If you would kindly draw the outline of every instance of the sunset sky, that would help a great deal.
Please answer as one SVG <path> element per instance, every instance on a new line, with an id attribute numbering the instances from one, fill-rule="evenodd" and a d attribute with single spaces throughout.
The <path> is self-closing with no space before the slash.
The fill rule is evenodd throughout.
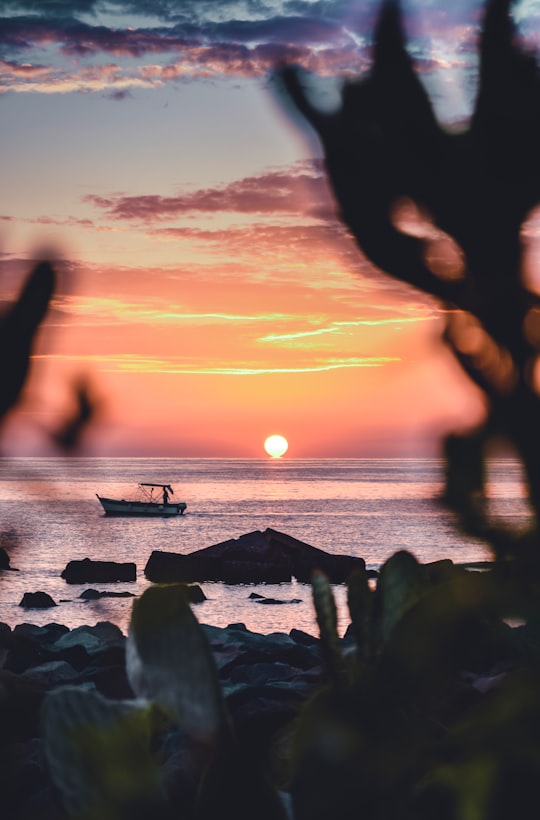
<path id="1" fill-rule="evenodd" d="M 364 259 L 340 222 L 325 178 L 318 139 L 292 119 L 276 88 L 273 71 L 278 62 L 296 63 L 319 77 L 310 82 L 314 99 L 327 108 L 335 104 L 340 79 L 363 75 L 370 67 L 373 23 L 379 2 L 367 0 L 0 0 L 0 181 L 0 248 L 2 300 L 14 298 L 34 259 L 45 253 L 58 257 L 59 285 L 36 349 L 27 396 L 4 435 L 4 451 L 15 454 L 52 453 L 47 435 L 68 406 L 74 381 L 85 378 L 99 401 L 99 414 L 84 443 L 88 454 L 137 455 L 264 457 L 263 440 L 273 432 L 289 440 L 287 457 L 408 456 L 437 454 L 439 434 L 479 417 L 481 402 L 437 339 L 443 324 L 439 305 L 377 271 Z M 440 120 L 449 126 L 466 121 L 474 101 L 481 2 L 418 0 L 403 4 L 410 50 Z M 535 50 L 540 40 L 540 0 L 516 4 L 515 17 L 521 37 Z"/>

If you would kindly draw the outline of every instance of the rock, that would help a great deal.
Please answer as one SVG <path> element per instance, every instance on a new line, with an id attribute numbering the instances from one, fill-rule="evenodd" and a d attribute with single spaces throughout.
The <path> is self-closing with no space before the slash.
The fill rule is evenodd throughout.
<path id="1" fill-rule="evenodd" d="M 23 642 L 28 646 L 35 648 L 43 648 L 44 646 L 51 645 L 62 635 L 70 632 L 69 628 L 64 625 L 56 623 L 50 623 L 44 626 L 40 626 L 28 623 L 17 624 L 13 629 L 13 636 L 19 643 Z"/>
<path id="2" fill-rule="evenodd" d="M 119 592 L 109 591 L 100 591 L 90 588 L 83 591 L 79 596 L 79 598 L 87 600 L 95 600 L 100 599 L 104 597 L 125 598 L 130 597 L 136 597 L 135 594 L 128 591 Z"/>
<path id="3" fill-rule="evenodd" d="M 5 549 L 0 547 L 0 570 L 4 570 L 19 571 L 14 568 L 10 566 L 10 560 L 9 555 Z"/>
<path id="4" fill-rule="evenodd" d="M 240 682 L 263 687 L 269 682 L 273 682 L 277 680 L 286 680 L 292 678 L 300 672 L 299 668 L 280 662 L 265 661 L 267 662 L 237 664 L 234 668 L 229 671 L 228 678 L 232 684 Z"/>
<path id="5" fill-rule="evenodd" d="M 422 568 L 427 581 L 432 584 L 436 584 L 448 582 L 453 578 L 457 577 L 458 573 L 464 573 L 465 569 L 459 565 L 454 564 L 451 559 L 441 559 L 439 560 L 422 564 Z"/>
<path id="6" fill-rule="evenodd" d="M 231 625 L 224 629 L 205 625 L 203 628 L 211 645 L 215 661 L 221 676 L 229 676 L 232 669 L 238 664 L 257 663 L 264 663 L 268 662 L 285 664 L 304 671 L 319 667 L 320 661 L 318 640 L 311 646 L 297 642 L 288 635 L 280 633 L 273 633 L 269 635 L 263 635 L 248 631 L 242 623 L 238 629 L 236 625 Z"/>
<path id="7" fill-rule="evenodd" d="M 118 627 L 108 622 L 71 629 L 54 623 L 41 627 L 29 624 L 0 628 L 0 637 L 9 651 L 9 668 L 0 669 L 0 718 L 6 753 L 4 764 L 17 787 L 13 792 L 14 810 L 5 818 L 64 817 L 63 810 L 54 804 L 55 794 L 48 770 L 44 765 L 39 738 L 41 706 L 47 691 L 66 684 L 96 691 L 111 699 L 130 699 L 134 697 L 125 672 L 125 637 Z M 291 635 L 276 633 L 265 635 L 249 631 L 244 624 L 236 623 L 225 627 L 202 626 L 215 659 L 222 689 L 239 735 L 256 754 L 270 746 L 277 733 L 288 726 L 320 681 L 319 639 L 295 629 Z M 185 734 L 176 728 L 160 751 L 163 755 L 162 770 L 167 778 L 167 767 L 173 774 L 184 777 L 178 788 L 195 788 L 199 774 L 195 769 L 191 780 L 185 766 L 193 765 L 192 751 L 183 756 Z M 22 802 L 29 811 L 20 811 Z M 203 591 L 195 586 L 187 589 Z"/>
<path id="8" fill-rule="evenodd" d="M 42 681 L 30 680 L 21 675 L 6 669 L 0 669 L 0 720 L 2 728 L 1 742 L 6 743 L 12 740 L 25 740 L 39 735 L 40 712 L 46 689 Z M 2 783 L 6 782 L 2 778 Z"/>
<path id="9" fill-rule="evenodd" d="M 29 820 L 33 818 L 48 819 L 65 817 L 65 812 L 59 801 L 59 795 L 50 788 L 50 777 L 42 747 L 42 741 L 35 737 L 11 746 L 4 762 L 2 773 L 2 820 Z"/>
<path id="10" fill-rule="evenodd" d="M 90 685 L 101 694 L 108 698 L 125 700 L 133 698 L 134 694 L 128 680 L 125 665 L 125 655 L 121 660 L 115 659 L 110 663 L 106 663 L 106 658 L 97 658 L 80 672 L 78 680 L 73 681 L 79 685 Z"/>
<path id="11" fill-rule="evenodd" d="M 105 621 L 97 623 L 94 627 L 87 625 L 75 628 L 58 638 L 54 643 L 52 648 L 55 652 L 64 651 L 78 646 L 83 648 L 90 657 L 111 648 L 121 649 L 123 652 L 125 645 L 125 637 L 119 628 L 115 624 Z"/>
<path id="12" fill-rule="evenodd" d="M 71 584 L 88 583 L 107 583 L 121 581 L 136 581 L 136 564 L 132 562 L 120 563 L 112 561 L 95 561 L 88 558 L 80 560 L 74 560 L 70 561 L 62 572 L 61 577 L 65 579 L 67 583 Z"/>
<path id="13" fill-rule="evenodd" d="M 290 630 L 289 635 L 290 637 L 295 643 L 311 647 L 317 647 L 319 643 L 319 639 L 316 637 L 302 630 L 294 628 Z"/>
<path id="14" fill-rule="evenodd" d="M 112 674 L 119 670 L 123 675 L 125 667 L 125 637 L 118 627 L 108 622 L 101 622 L 92 627 L 87 625 L 75 628 L 60 636 L 48 649 L 44 659 L 61 660 L 70 664 L 80 675 L 76 682 L 81 683 L 85 680 L 95 682 L 94 678 L 87 670 L 94 669 L 101 678 L 108 674 L 105 670 L 114 670 Z"/>
<path id="15" fill-rule="evenodd" d="M 4 665 L 6 669 L 19 673 L 24 672 L 28 669 L 52 661 L 63 660 L 69 662 L 74 669 L 81 669 L 88 661 L 88 655 L 81 646 L 77 650 L 68 654 L 58 650 L 55 645 L 57 640 L 62 636 L 70 633 L 69 628 L 55 623 L 42 627 L 31 624 L 21 624 L 14 627 L 9 644 L 9 653 Z"/>
<path id="16" fill-rule="evenodd" d="M 12 631 L 10 626 L 4 622 L 0 622 L 0 647 L 8 646 L 11 640 Z"/>
<path id="17" fill-rule="evenodd" d="M 278 583 L 290 581 L 293 576 L 301 581 L 309 582 L 314 569 L 323 570 L 331 583 L 344 583 L 354 569 L 366 570 L 363 558 L 331 554 L 316 548 L 286 534 L 268 528 L 263 532 L 257 531 L 184 555 L 159 551 L 152 552 L 144 570 L 147 579 L 158 583 L 180 581 L 220 581 L 231 584 L 240 583 Z"/>
<path id="18" fill-rule="evenodd" d="M 201 587 L 198 585 L 192 584 L 194 585 L 187 585 L 187 591 L 188 597 L 191 603 L 200 603 L 208 599 Z"/>
<path id="19" fill-rule="evenodd" d="M 27 623 L 15 625 L 10 635 L 4 632 L 2 636 L 2 643 L 9 651 L 3 667 L 19 674 L 31 666 L 46 662 L 52 658 L 51 647 L 55 640 L 63 634 L 70 632 L 68 628 L 62 625 L 53 623 L 42 627 Z"/>
<path id="20" fill-rule="evenodd" d="M 57 606 L 57 605 L 50 595 L 42 591 L 38 591 L 33 593 L 24 593 L 23 597 L 18 605 L 25 608 L 41 609 L 53 607 Z"/>
<path id="21" fill-rule="evenodd" d="M 272 598 L 261 595 L 257 593 L 251 593 L 248 597 L 256 603 L 265 604 L 272 604 L 270 605 L 279 604 L 283 604 L 300 603 L 303 601 L 297 598 L 285 600 L 281 599 Z"/>
<path id="22" fill-rule="evenodd" d="M 47 662 L 30 668 L 25 671 L 24 675 L 26 679 L 41 682 L 49 688 L 51 687 L 74 682 L 79 673 L 67 662 L 63 660 L 57 660 Z"/>

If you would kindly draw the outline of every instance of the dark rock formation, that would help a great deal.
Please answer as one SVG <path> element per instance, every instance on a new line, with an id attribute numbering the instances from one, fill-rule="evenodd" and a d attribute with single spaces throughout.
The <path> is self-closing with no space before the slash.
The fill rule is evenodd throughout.
<path id="1" fill-rule="evenodd" d="M 136 581 L 136 566 L 134 562 L 121 563 L 110 561 L 95 561 L 88 558 L 80 560 L 74 560 L 70 561 L 62 572 L 61 577 L 65 579 L 67 583 L 71 584 L 90 583 L 105 583 L 121 581 Z"/>
<path id="2" fill-rule="evenodd" d="M 125 636 L 114 624 L 104 622 L 72 629 L 53 623 L 42 627 L 23 623 L 13 629 L 0 622 L 0 655 L 4 660 L 0 673 L 0 757 L 3 779 L 0 799 L 2 820 L 67 819 L 44 763 L 40 737 L 40 711 L 46 693 L 67 683 L 93 690 L 115 700 L 133 698 L 125 671 Z M 318 638 L 297 629 L 284 633 L 260 634 L 249 631 L 244 624 L 234 623 L 225 628 L 203 625 L 218 671 L 221 686 L 239 739 L 254 754 L 261 754 L 286 735 L 306 701 L 322 682 L 321 658 Z M 518 628 L 508 627 L 504 635 L 496 638 L 481 668 L 464 676 L 456 692 L 459 703 L 488 696 L 507 666 L 524 651 L 537 651 L 537 637 L 533 627 L 529 636 Z M 197 771 L 192 752 L 186 744 L 186 733 L 174 726 L 160 738 L 159 756 L 165 788 L 180 801 L 189 800 L 196 786 Z M 345 651 L 354 645 L 354 631 L 350 628 L 341 640 Z M 485 635 L 478 635 L 479 647 L 485 646 Z"/>
<path id="3" fill-rule="evenodd" d="M 186 590 L 188 598 L 191 603 L 200 603 L 208 599 L 204 592 L 200 586 L 193 584 L 195 585 L 186 585 Z"/>
<path id="4" fill-rule="evenodd" d="M 43 609 L 57 606 L 57 605 L 50 595 L 42 591 L 38 591 L 33 593 L 26 592 L 18 605 L 25 608 Z"/>
<path id="5" fill-rule="evenodd" d="M 0 759 L 2 763 L 2 820 L 27 820 L 39 817 L 68 820 L 43 759 L 40 735 L 40 710 L 47 692 L 66 683 L 94 690 L 114 700 L 133 698 L 125 672 L 125 637 L 115 625 L 104 621 L 94 626 L 83 626 L 71 630 L 59 624 L 49 624 L 43 627 L 27 624 L 18 625 L 12 630 L 0 622 L 0 652 L 5 658 L 0 674 Z M 320 659 L 317 638 L 297 630 L 289 635 L 278 633 L 266 635 L 249 632 L 243 624 L 235 624 L 225 628 L 203 626 L 216 662 L 227 703 L 239 735 L 260 746 L 264 745 L 295 717 L 305 700 L 320 682 Z M 164 778 L 170 788 L 185 796 L 194 786 L 190 779 L 193 761 L 191 752 L 185 748 L 185 733 L 172 728 L 163 739 L 162 760 Z"/>
<path id="6" fill-rule="evenodd" d="M 114 592 L 116 591 L 100 591 L 89 587 L 78 596 L 86 602 L 94 600 L 99 600 L 103 598 L 132 598 L 137 596 L 129 591 Z M 192 603 L 199 603 L 208 599 L 199 585 L 192 585 L 184 584 L 188 600 Z"/>
<path id="7" fill-rule="evenodd" d="M 363 558 L 331 554 L 309 545 L 289 535 L 268 528 L 263 532 L 257 531 L 184 555 L 159 551 L 153 551 L 145 567 L 144 574 L 150 581 L 159 583 L 181 581 L 220 581 L 231 584 L 238 583 L 278 583 L 290 581 L 293 576 L 304 582 L 309 582 L 312 571 L 318 569 L 324 571 L 332 583 L 344 583 L 354 569 L 366 570 Z"/>
<path id="8" fill-rule="evenodd" d="M 52 645 L 52 652 L 57 655 L 76 647 L 82 647 L 90 657 L 110 651 L 124 648 L 125 637 L 119 627 L 107 621 L 102 621 L 93 626 L 80 626 L 68 631 L 57 638 Z"/>
<path id="9" fill-rule="evenodd" d="M 301 603 L 303 601 L 297 598 L 289 599 L 279 599 L 271 597 L 267 597 L 256 593 L 251 593 L 248 597 L 256 603 L 273 605 Z"/>
<path id="10" fill-rule="evenodd" d="M 6 570 L 17 571 L 16 569 L 10 566 L 10 560 L 8 552 L 3 548 L 0 547 L 0 570 Z"/>
<path id="11" fill-rule="evenodd" d="M 79 598 L 89 601 L 90 600 L 95 600 L 107 597 L 121 598 L 136 597 L 135 594 L 128 591 L 117 592 L 113 591 L 100 591 L 90 588 L 83 591 L 79 596 Z"/>

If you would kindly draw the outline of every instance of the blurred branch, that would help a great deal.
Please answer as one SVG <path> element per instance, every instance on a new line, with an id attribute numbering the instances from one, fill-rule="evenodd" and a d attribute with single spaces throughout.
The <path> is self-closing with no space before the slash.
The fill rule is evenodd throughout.
<path id="1" fill-rule="evenodd" d="M 451 460 L 459 450 L 460 465 L 449 465 L 449 475 L 463 474 L 464 451 L 472 447 L 468 461 L 475 464 L 467 492 L 482 495 L 484 488 L 477 485 L 489 440 L 494 436 L 506 438 L 516 449 L 526 469 L 530 499 L 538 522 L 540 514 L 540 401 L 534 381 L 534 365 L 540 351 L 540 341 L 525 329 L 540 308 L 540 298 L 523 285 L 520 231 L 523 221 L 540 198 L 540 78 L 536 61 L 517 44 L 510 12 L 511 0 L 488 0 L 480 43 L 480 82 L 477 103 L 468 131 L 453 135 L 438 124 L 427 95 L 416 74 L 406 47 L 399 2 L 386 0 L 376 26 L 373 69 L 365 78 L 343 84 L 341 107 L 333 114 L 322 114 L 310 102 L 302 86 L 300 71 L 292 67 L 283 68 L 280 76 L 291 99 L 319 135 L 325 154 L 326 167 L 344 221 L 369 259 L 383 271 L 439 299 L 452 312 L 443 337 L 468 377 L 485 393 L 489 408 L 486 423 L 477 433 L 463 438 L 462 447 L 455 447 L 455 435 L 446 455 Z M 400 232 L 392 220 L 396 202 L 404 198 L 412 200 L 420 212 L 429 214 L 437 226 L 459 244 L 464 262 L 460 278 L 444 278 L 429 267 L 428 241 Z M 481 508 L 472 496 L 465 503 L 465 492 L 455 493 L 455 481 L 447 496 L 467 527 L 474 507 L 477 535 Z M 504 557 L 509 540 L 496 538 L 498 556 Z M 455 320 L 460 309 L 470 318 L 464 322 Z"/>
<path id="2" fill-rule="evenodd" d="M 74 411 L 66 417 L 57 430 L 51 434 L 53 441 L 66 453 L 73 452 L 79 445 L 86 429 L 95 418 L 99 408 L 99 403 L 87 381 L 81 378 L 73 385 L 73 391 L 75 402 Z"/>
<path id="3" fill-rule="evenodd" d="M 0 420 L 4 417 L 18 402 L 28 374 L 31 354 L 37 331 L 44 317 L 54 290 L 55 282 L 55 273 L 50 263 L 44 261 L 38 263 L 30 275 L 18 299 L 10 308 L 0 321 L 0 349 L 1 353 L 0 366 Z"/>

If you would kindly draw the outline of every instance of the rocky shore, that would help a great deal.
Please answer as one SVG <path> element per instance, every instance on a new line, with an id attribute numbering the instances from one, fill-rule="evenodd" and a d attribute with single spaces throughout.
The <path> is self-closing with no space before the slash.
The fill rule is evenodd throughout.
<path id="1" fill-rule="evenodd" d="M 27 623 L 13 627 L 0 623 L 0 724 L 2 730 L 0 769 L 1 774 L 0 815 L 4 820 L 63 820 L 67 817 L 49 776 L 40 739 L 40 710 L 46 694 L 59 686 L 72 685 L 96 691 L 111 699 L 132 699 L 133 694 L 126 675 L 125 656 L 126 637 L 117 626 L 109 622 L 70 629 L 56 622 L 42 627 Z M 226 701 L 238 732 L 245 736 L 257 738 L 257 744 L 270 739 L 290 723 L 308 696 L 320 682 L 321 667 L 318 638 L 294 629 L 288 634 L 278 633 L 263 635 L 249 631 L 241 623 L 222 628 L 202 625 L 213 653 Z M 175 789 L 185 790 L 191 788 L 181 733 L 173 733 L 166 739 L 164 768 Z"/>
<path id="2" fill-rule="evenodd" d="M 492 612 L 497 579 L 491 589 L 489 574 L 469 572 L 447 560 L 421 565 L 409 553 L 397 553 L 382 567 L 387 576 L 377 583 L 374 601 L 360 618 L 358 608 L 372 578 L 365 572 L 349 582 L 350 604 L 363 631 L 358 645 L 376 647 L 378 661 L 367 675 L 362 699 L 376 703 L 366 711 L 373 720 L 374 748 L 378 748 L 380 731 L 388 722 L 392 729 L 387 746 L 393 749 L 395 725 L 401 726 L 400 710 L 386 723 L 380 719 L 411 695 L 416 715 L 423 713 L 425 697 L 432 709 L 431 685 L 443 707 L 438 727 L 485 706 L 509 673 L 524 666 L 537 655 L 537 635 L 528 624 L 510 625 Z M 13 627 L 0 622 L 0 820 L 69 820 L 45 759 L 42 725 L 43 706 L 48 694 L 65 686 L 96 694 L 117 705 L 135 698 L 126 670 L 127 636 L 111 621 L 71 628 L 53 621 L 43 626 L 25 622 Z M 299 734 L 295 720 L 312 694 L 339 669 L 343 658 L 356 656 L 355 628 L 351 624 L 342 638 L 329 638 L 328 622 L 316 610 L 323 640 L 300 629 L 266 634 L 249 631 L 243 623 L 232 623 L 225 627 L 202 625 L 217 669 L 220 685 L 240 746 L 279 769 L 272 777 L 286 811 L 291 806 L 286 775 L 291 736 Z M 159 780 L 174 805 L 193 805 L 200 777 L 185 729 L 159 725 Z M 256 541 L 265 557 L 268 543 L 274 560 L 277 547 L 298 552 L 298 542 L 268 532 Z M 86 589 L 79 597 L 90 600 L 108 595 L 133 595 L 132 593 Z M 200 586 L 186 585 L 187 601 L 195 605 L 205 598 Z M 294 604 L 296 599 L 286 601 L 250 593 L 255 604 Z M 95 578 L 96 563 L 87 559 L 74 569 Z M 245 547 L 241 538 L 222 548 L 227 551 Z M 20 606 L 42 606 L 33 596 Z M 313 594 L 321 606 L 321 591 L 314 587 Z M 116 567 L 99 567 L 97 571 L 116 572 Z M 92 695 L 84 700 L 102 701 Z M 306 795 L 313 789 L 309 780 Z"/>

